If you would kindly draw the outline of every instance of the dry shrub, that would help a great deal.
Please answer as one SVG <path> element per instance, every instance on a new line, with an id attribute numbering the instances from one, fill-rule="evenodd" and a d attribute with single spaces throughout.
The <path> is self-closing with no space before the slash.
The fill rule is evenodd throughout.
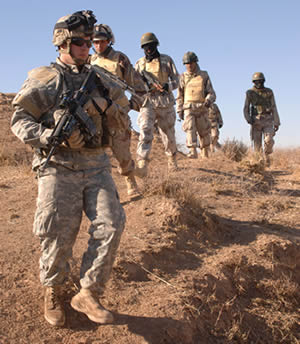
<path id="1" fill-rule="evenodd" d="M 199 208 L 200 204 L 199 199 L 197 199 L 193 189 L 191 181 L 183 176 L 179 180 L 179 178 L 173 175 L 153 175 L 149 176 L 145 182 L 143 192 L 144 196 L 148 196 L 157 195 L 177 200 L 181 204 L 188 205 L 193 208 Z"/>
<path id="2" fill-rule="evenodd" d="M 232 140 L 228 139 L 225 141 L 221 148 L 221 149 L 225 156 L 231 160 L 238 162 L 240 162 L 248 152 L 248 148 L 244 143 L 233 138 Z"/>
<path id="3" fill-rule="evenodd" d="M 253 152 L 248 151 L 248 152 L 241 161 L 240 164 L 243 169 L 252 174 L 252 173 L 264 175 L 265 171 L 265 162 L 261 153 Z"/>

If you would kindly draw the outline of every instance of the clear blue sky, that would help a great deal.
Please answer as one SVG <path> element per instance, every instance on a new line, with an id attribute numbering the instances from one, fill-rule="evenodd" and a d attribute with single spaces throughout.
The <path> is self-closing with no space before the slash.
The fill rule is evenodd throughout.
<path id="1" fill-rule="evenodd" d="M 56 58 L 57 54 L 51 42 L 53 26 L 59 17 L 79 10 L 90 9 L 94 11 L 99 23 L 108 24 L 113 29 L 116 39 L 115 48 L 127 54 L 133 64 L 144 54 L 139 45 L 141 34 L 151 31 L 156 34 L 160 42 L 159 50 L 173 58 L 179 72 L 183 73 L 182 56 L 187 51 L 193 51 L 198 55 L 200 68 L 208 71 L 217 95 L 217 99 L 224 121 L 224 126 L 221 131 L 221 142 L 228 138 L 235 138 L 249 144 L 249 127 L 243 117 L 243 107 L 246 90 L 252 86 L 251 77 L 254 72 L 262 71 L 266 78 L 266 86 L 273 89 L 282 125 L 275 139 L 277 147 L 299 147 L 300 115 L 300 71 L 299 67 L 300 55 L 300 47 L 299 43 L 300 31 L 299 20 L 300 0 L 287 0 L 283 1 L 273 0 L 216 0 L 204 1 L 200 0 L 180 1 L 175 0 L 129 1 L 62 1 L 20 0 L 18 1 L 4 1 L 1 5 L 1 28 L 2 36 L 0 92 L 17 92 L 25 79 L 29 70 L 38 66 L 47 65 Z M 181 129 L 181 124 L 177 121 L 176 130 L 178 142 L 184 142 L 184 134 Z M 133 124 L 136 128 L 136 112 L 131 112 Z"/>

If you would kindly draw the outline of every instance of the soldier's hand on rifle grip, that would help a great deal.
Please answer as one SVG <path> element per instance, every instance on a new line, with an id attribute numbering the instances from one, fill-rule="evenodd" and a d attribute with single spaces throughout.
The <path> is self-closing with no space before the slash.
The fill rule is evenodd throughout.
<path id="1" fill-rule="evenodd" d="M 164 92 L 164 90 L 162 86 L 159 84 L 155 83 L 152 85 L 156 88 L 155 89 L 161 92 Z"/>
<path id="2" fill-rule="evenodd" d="M 70 148 L 75 149 L 79 149 L 83 147 L 85 143 L 84 140 L 84 138 L 79 129 L 76 129 L 72 134 L 68 140 L 67 138 L 68 145 Z"/>

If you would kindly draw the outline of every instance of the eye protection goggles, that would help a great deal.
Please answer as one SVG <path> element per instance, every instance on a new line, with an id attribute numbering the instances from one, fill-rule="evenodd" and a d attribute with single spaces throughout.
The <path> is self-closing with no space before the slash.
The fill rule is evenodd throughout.
<path id="1" fill-rule="evenodd" d="M 84 44 L 89 48 L 91 48 L 92 44 L 92 41 L 90 40 L 85 40 L 84 38 L 78 37 L 73 37 L 71 40 L 71 44 L 73 44 L 80 47 L 84 46 Z"/>

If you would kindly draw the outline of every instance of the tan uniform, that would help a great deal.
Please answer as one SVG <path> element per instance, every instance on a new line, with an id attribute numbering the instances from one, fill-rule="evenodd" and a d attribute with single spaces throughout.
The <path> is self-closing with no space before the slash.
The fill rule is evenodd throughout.
<path id="1" fill-rule="evenodd" d="M 111 47 L 108 47 L 103 54 L 94 54 L 91 58 L 91 64 L 100 66 L 126 82 L 130 86 L 136 89 L 137 92 L 144 92 L 145 90 L 143 82 L 132 66 L 127 56 L 121 52 L 115 50 Z M 131 134 L 131 122 L 128 113 L 131 107 L 136 107 L 136 102 L 133 97 L 132 101 L 135 105 L 131 106 L 130 102 L 123 91 L 122 96 L 118 104 L 123 108 L 125 117 L 128 124 L 126 130 L 117 132 L 116 131 L 112 137 L 112 150 L 120 166 L 119 173 L 126 176 L 130 174 L 134 171 L 134 162 L 132 158 L 130 150 Z"/>
<path id="2" fill-rule="evenodd" d="M 138 123 L 140 130 L 139 142 L 137 149 L 137 160 L 149 160 L 153 139 L 154 125 L 156 121 L 164 146 L 166 155 L 170 157 L 175 156 L 177 149 L 175 135 L 175 124 L 176 116 L 174 108 L 175 100 L 172 91 L 178 87 L 178 72 L 172 58 L 164 54 L 160 54 L 160 56 L 148 62 L 144 56 L 136 62 L 135 69 L 139 72 L 145 71 L 150 74 L 162 85 L 167 83 L 169 85 L 169 89 L 163 93 L 156 91 L 150 92 L 148 93 L 142 106 L 138 118 Z"/>
<path id="3" fill-rule="evenodd" d="M 219 108 L 216 103 L 212 103 L 209 109 L 208 116 L 210 121 L 211 127 L 210 136 L 211 134 L 211 151 L 214 152 L 216 146 L 218 149 L 221 145 L 218 143 L 219 135 L 219 127 L 223 127 L 223 121 Z"/>
<path id="4" fill-rule="evenodd" d="M 208 108 L 204 104 L 205 100 L 209 100 L 211 104 L 215 101 L 216 97 L 213 87 L 207 72 L 201 70 L 197 64 L 197 69 L 195 73 L 192 74 L 187 72 L 181 73 L 176 103 L 177 101 L 177 113 L 184 111 L 184 118 L 183 129 L 186 133 L 186 144 L 188 148 L 197 147 L 197 132 L 200 140 L 200 148 L 203 149 L 210 145 L 210 123 L 208 117 Z"/>
<path id="5" fill-rule="evenodd" d="M 246 97 L 244 107 L 244 116 L 247 122 L 252 125 L 251 132 L 251 138 L 254 143 L 254 150 L 261 152 L 262 150 L 262 137 L 264 137 L 264 153 L 268 155 L 272 153 L 273 151 L 275 131 L 274 127 L 280 127 L 280 121 L 275 101 L 274 95 L 272 89 L 267 88 L 258 89 L 254 87 L 246 92 Z"/>
<path id="6" fill-rule="evenodd" d="M 90 237 L 87 249 L 83 256 L 80 273 L 80 283 L 83 288 L 101 292 L 109 277 L 125 223 L 125 214 L 119 200 L 115 185 L 110 174 L 110 165 L 109 160 L 103 149 L 104 126 L 101 115 L 95 106 L 87 103 L 85 109 L 96 126 L 97 132 L 93 140 L 81 148 L 73 149 L 67 146 L 60 145 L 46 168 L 40 168 L 49 152 L 49 148 L 47 139 L 52 133 L 56 116 L 60 112 L 59 105 L 65 89 L 75 92 L 80 88 L 88 73 L 91 65 L 84 65 L 80 71 L 76 65 L 65 65 L 57 58 L 59 68 L 53 66 L 37 68 L 31 71 L 21 90 L 16 96 L 13 102 L 15 109 L 11 122 L 11 128 L 14 134 L 21 140 L 34 148 L 34 156 L 33 167 L 37 172 L 39 189 L 34 224 L 34 233 L 39 237 L 41 246 L 40 271 L 41 283 L 46 286 L 58 286 L 63 284 L 69 273 L 69 261 L 72 255 L 72 249 L 79 231 L 83 211 L 91 222 L 89 233 Z M 119 106 L 113 102 L 106 111 L 107 123 L 109 130 L 118 130 L 123 128 L 118 126 L 120 113 Z M 97 87 L 91 94 L 92 101 L 98 104 L 103 97 L 101 90 Z M 110 98 L 118 100 L 118 89 L 105 82 Z"/>

